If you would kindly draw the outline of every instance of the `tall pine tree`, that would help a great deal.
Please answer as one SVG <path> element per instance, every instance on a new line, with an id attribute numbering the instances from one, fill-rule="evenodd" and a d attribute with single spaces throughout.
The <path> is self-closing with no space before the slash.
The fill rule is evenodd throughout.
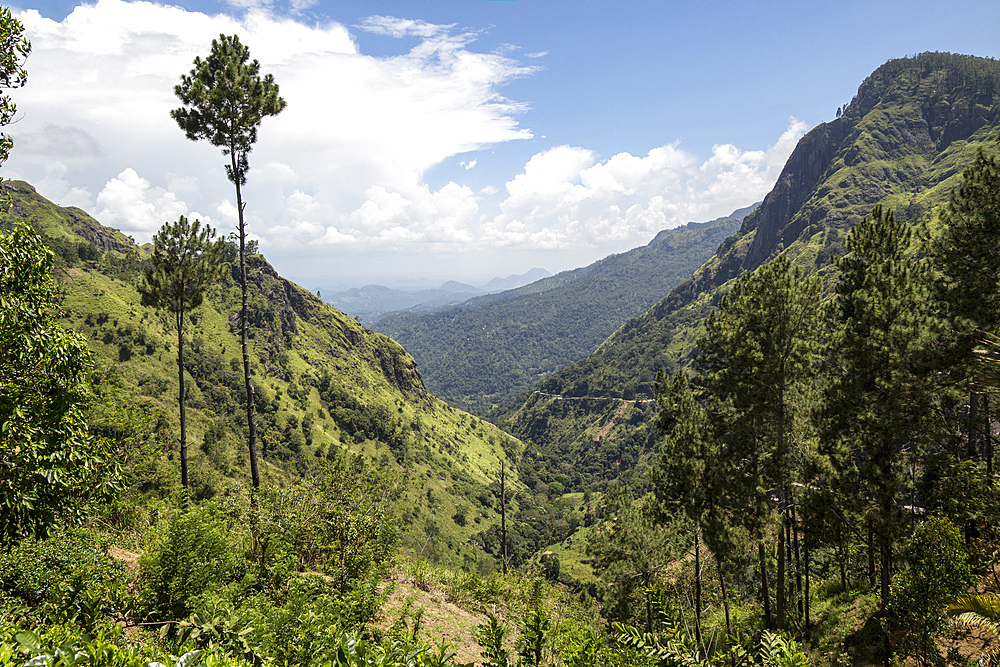
<path id="1" fill-rule="evenodd" d="M 139 288 L 143 305 L 152 306 L 169 311 L 174 317 L 177 333 L 178 355 L 181 479 L 185 492 L 189 491 L 185 397 L 184 362 L 184 335 L 185 315 L 202 303 L 205 289 L 210 283 L 221 278 L 229 269 L 224 260 L 224 240 L 214 239 L 214 230 L 209 226 L 202 227 L 199 220 L 190 221 L 183 215 L 176 222 L 164 224 L 153 238 L 153 250 L 149 265 L 145 268 Z"/>
<path id="2" fill-rule="evenodd" d="M 786 617 L 786 530 L 792 512 L 790 487 L 797 465 L 793 436 L 795 422 L 802 417 L 796 397 L 811 378 L 818 338 L 817 306 L 820 281 L 815 277 L 803 278 L 801 270 L 782 255 L 739 279 L 706 322 L 706 334 L 698 341 L 697 374 L 693 381 L 713 407 L 716 434 L 722 442 L 720 456 L 732 470 L 740 470 L 744 480 L 734 479 L 732 489 L 746 489 L 744 502 L 752 509 L 744 514 L 747 527 L 757 535 L 762 599 L 767 625 L 773 625 L 766 565 L 765 530 L 770 522 L 777 520 L 776 625 L 784 628 Z"/>
<path id="3" fill-rule="evenodd" d="M 974 163 L 964 172 L 962 185 L 952 192 L 949 203 L 940 214 L 941 232 L 928 245 L 928 255 L 936 272 L 933 295 L 948 326 L 937 338 L 933 347 L 937 370 L 945 370 L 939 376 L 960 387 L 969 397 L 969 416 L 966 430 L 968 458 L 978 458 L 980 448 L 986 463 L 987 478 L 992 479 L 993 457 L 992 440 L 989 436 L 988 404 L 975 367 L 975 350 L 984 339 L 996 334 L 1000 323 L 1000 158 L 980 150 Z"/>
<path id="4" fill-rule="evenodd" d="M 897 501 L 901 481 L 903 452 L 918 449 L 929 393 L 916 367 L 917 354 L 932 323 L 928 298 L 928 276 L 925 264 L 910 252 L 911 226 L 895 219 L 891 211 L 877 206 L 871 215 L 852 227 L 846 241 L 848 253 L 835 261 L 838 270 L 832 314 L 835 325 L 830 358 L 834 360 L 833 376 L 827 391 L 825 447 L 838 473 L 836 479 L 847 485 L 842 496 L 862 495 L 879 557 L 879 583 L 882 607 L 888 602 L 893 550 L 899 534 L 901 514 Z"/>
<path id="5" fill-rule="evenodd" d="M 251 379 L 248 340 L 248 294 L 247 289 L 245 204 L 241 187 L 246 184 L 249 170 L 249 155 L 257 139 L 257 131 L 264 117 L 280 114 L 286 105 L 271 74 L 260 77 L 260 63 L 256 60 L 250 61 L 248 48 L 242 44 L 237 36 L 220 35 L 219 39 L 213 40 L 209 56 L 203 60 L 198 56 L 190 73 L 181 77 L 181 83 L 174 89 L 184 106 L 171 110 L 171 116 L 191 140 L 208 140 L 212 145 L 220 147 L 229 161 L 225 168 L 229 180 L 235 185 L 237 202 L 241 294 L 241 337 L 248 430 L 248 445 L 253 489 L 257 489 L 260 484 L 257 460 L 254 394 Z"/>

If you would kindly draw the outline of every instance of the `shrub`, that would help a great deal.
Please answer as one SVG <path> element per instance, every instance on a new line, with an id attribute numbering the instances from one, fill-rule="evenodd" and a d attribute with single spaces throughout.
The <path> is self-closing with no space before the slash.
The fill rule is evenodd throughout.
<path id="1" fill-rule="evenodd" d="M 180 619 L 192 613 L 197 599 L 210 585 L 219 586 L 240 580 L 246 574 L 247 564 L 242 555 L 246 550 L 236 535 L 229 530 L 223 514 L 210 502 L 170 517 L 147 553 L 140 561 L 141 605 L 148 613 L 163 619 Z"/>
<path id="2" fill-rule="evenodd" d="M 74 621 L 89 630 L 101 619 L 116 597 L 115 590 L 124 583 L 124 567 L 107 556 L 105 545 L 94 535 L 81 528 L 65 528 L 45 539 L 25 539 L 8 549 L 0 551 L 0 610 L 36 623 L 47 622 Z"/>

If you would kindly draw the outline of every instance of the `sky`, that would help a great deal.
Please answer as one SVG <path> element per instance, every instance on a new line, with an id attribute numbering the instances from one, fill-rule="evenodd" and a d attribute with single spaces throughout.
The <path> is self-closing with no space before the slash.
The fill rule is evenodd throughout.
<path id="1" fill-rule="evenodd" d="M 889 59 L 935 50 L 1000 58 L 1000 4 L 994 0 L 807 1 L 543 0 L 338 0 L 180 0 L 176 2 L 30 0 L 11 6 L 32 43 L 26 88 L 11 91 L 19 113 L 7 130 L 16 145 L 0 176 L 26 180 L 57 204 L 77 206 L 145 244 L 164 222 L 187 214 L 230 234 L 236 223 L 235 193 L 220 149 L 187 139 L 168 113 L 181 104 L 172 90 L 219 34 L 236 34 L 278 84 L 287 108 L 262 122 L 244 190 L 249 233 L 279 272 L 310 289 L 343 289 L 373 283 L 401 286 L 439 283 L 451 278 L 475 284 L 541 267 L 555 274 L 646 243 L 662 229 L 717 218 L 765 197 L 799 138 L 849 102 L 866 76 Z"/>

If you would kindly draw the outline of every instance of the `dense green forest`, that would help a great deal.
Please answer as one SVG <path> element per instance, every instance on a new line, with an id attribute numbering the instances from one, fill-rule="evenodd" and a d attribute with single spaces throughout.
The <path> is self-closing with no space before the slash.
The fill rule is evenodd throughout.
<path id="1" fill-rule="evenodd" d="M 458 306 L 429 313 L 396 313 L 377 320 L 372 327 L 400 342 L 417 360 L 427 385 L 436 395 L 483 416 L 500 403 L 537 382 L 540 377 L 588 355 L 623 322 L 644 312 L 709 258 L 724 239 L 734 232 L 751 209 L 744 209 L 709 223 L 693 223 L 659 233 L 648 245 L 608 257 L 586 267 L 564 272 L 513 290 L 472 299 Z"/>
<path id="2" fill-rule="evenodd" d="M 866 81 L 844 115 L 803 138 L 770 196 L 690 279 L 606 340 L 595 356 L 544 381 L 525 403 L 505 412 L 500 427 L 454 408 L 427 391 L 413 359 L 402 347 L 277 275 L 241 227 L 237 243 L 185 219 L 170 222 L 143 248 L 77 209 L 55 206 L 22 182 L 5 182 L 0 231 L 0 665 L 233 666 L 296 665 L 693 665 L 996 664 L 998 507 L 995 489 L 993 395 L 1000 382 L 1000 67 L 994 60 L 926 53 L 887 64 Z M 259 121 L 285 105 L 236 37 L 222 36 L 176 89 L 182 106 L 171 114 L 188 137 L 221 147 L 239 202 Z M 1 10 L 6 84 L 17 87 L 30 46 L 9 10 Z M 204 132 L 233 99 L 247 105 L 238 132 L 231 122 Z M 14 118 L 13 100 L 2 96 L 0 125 Z M 0 163 L 13 145 L 2 137 Z"/>

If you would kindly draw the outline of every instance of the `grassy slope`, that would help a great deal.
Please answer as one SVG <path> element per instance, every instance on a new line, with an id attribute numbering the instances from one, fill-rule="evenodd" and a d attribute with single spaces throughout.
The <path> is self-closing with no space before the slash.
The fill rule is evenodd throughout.
<path id="1" fill-rule="evenodd" d="M 475 562 L 483 556 L 468 541 L 470 536 L 498 520 L 490 487 L 497 478 L 501 460 L 508 462 L 510 484 L 518 488 L 516 469 L 509 464 L 522 445 L 488 422 L 457 410 L 427 393 L 412 359 L 396 342 L 370 331 L 309 292 L 277 276 L 261 256 L 251 260 L 251 356 L 258 400 L 261 443 L 266 452 L 261 472 L 266 483 L 283 483 L 307 467 L 310 459 L 350 449 L 411 476 L 403 518 L 404 544 L 426 556 L 454 563 Z M 29 185 L 14 181 L 3 184 L 14 203 L 0 224 L 28 220 L 71 260 L 56 259 L 63 292 L 62 313 L 64 325 L 85 335 L 95 355 L 105 386 L 118 385 L 117 400 L 161 425 L 166 434 L 162 465 L 172 469 L 178 429 L 176 332 L 169 317 L 140 305 L 136 267 L 150 247 L 138 248 L 120 233 L 104 228 L 80 210 L 58 207 L 36 194 Z M 193 313 L 187 333 L 188 437 L 194 492 L 208 496 L 230 485 L 245 484 L 248 475 L 239 396 L 242 377 L 239 337 L 234 315 L 238 310 L 238 286 L 232 278 L 210 289 L 204 305 Z M 323 379 L 351 395 L 362 407 L 360 414 L 382 419 L 396 435 L 393 450 L 379 437 L 353 436 L 330 412 L 336 407 L 319 394 Z M 106 249 L 97 260 L 83 261 L 74 256 L 76 246 L 89 246 L 80 232 Z M 205 436 L 212 429 L 222 433 L 225 446 L 207 446 Z M 452 517 L 460 506 L 466 510 L 467 524 L 459 526 Z"/>
<path id="2" fill-rule="evenodd" d="M 747 209 L 725 218 L 662 232 L 651 244 L 609 257 L 587 267 L 563 273 L 514 290 L 472 299 L 457 307 L 431 313 L 398 313 L 379 320 L 374 327 L 401 342 L 419 361 L 431 390 L 481 414 L 537 381 L 542 376 L 587 355 L 621 323 L 641 313 L 686 278 L 738 227 Z"/>
<path id="3" fill-rule="evenodd" d="M 580 469 L 593 458 L 593 435 L 608 424 L 612 413 L 606 401 L 580 401 L 571 406 L 548 395 L 631 397 L 655 392 L 655 374 L 660 367 L 672 371 L 688 361 L 703 320 L 734 278 L 783 252 L 796 260 L 806 271 L 829 275 L 829 256 L 842 251 L 845 231 L 879 203 L 896 209 L 898 215 L 915 223 L 927 218 L 934 227 L 935 211 L 947 198 L 980 148 L 993 150 L 1000 125 L 1000 63 L 991 60 L 945 54 L 932 54 L 889 62 L 867 79 L 842 117 L 814 129 L 801 140 L 771 192 L 737 232 L 691 278 L 641 316 L 626 323 L 591 356 L 544 379 L 535 389 L 507 405 L 496 422 L 520 438 L 548 447 L 548 456 Z M 658 441 L 651 421 L 654 411 L 647 408 L 644 418 L 620 420 L 602 441 L 602 450 L 625 452 L 633 462 Z M 616 477 L 625 469 L 614 461 L 596 461 L 595 479 Z"/>

